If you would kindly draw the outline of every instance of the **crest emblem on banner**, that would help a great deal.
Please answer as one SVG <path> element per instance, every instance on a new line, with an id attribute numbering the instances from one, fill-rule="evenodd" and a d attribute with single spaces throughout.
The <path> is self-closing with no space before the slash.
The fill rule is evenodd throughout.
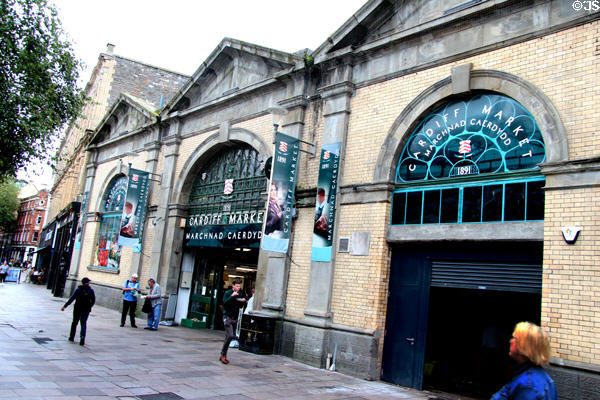
<path id="1" fill-rule="evenodd" d="M 328 160 L 330 157 L 330 153 L 329 151 L 325 151 L 323 157 L 324 160 Z"/>
<path id="2" fill-rule="evenodd" d="M 226 179 L 224 185 L 224 189 L 223 194 L 226 195 L 231 195 L 229 194 L 233 193 L 233 179 Z"/>
<path id="3" fill-rule="evenodd" d="M 283 141 L 281 141 L 279 146 L 279 150 L 283 152 L 287 152 L 287 143 Z"/>

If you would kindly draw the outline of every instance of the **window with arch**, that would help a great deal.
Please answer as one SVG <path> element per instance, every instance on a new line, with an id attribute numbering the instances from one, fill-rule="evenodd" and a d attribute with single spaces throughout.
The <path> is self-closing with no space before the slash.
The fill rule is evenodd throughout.
<path id="1" fill-rule="evenodd" d="M 121 246 L 118 245 L 118 240 L 121 218 L 127 190 L 127 177 L 122 175 L 113 180 L 103 199 L 101 206 L 101 217 L 94 262 L 95 266 L 118 271 L 121 257 Z"/>
<path id="2" fill-rule="evenodd" d="M 479 93 L 467 99 L 450 101 L 434 110 L 423 119 L 407 140 L 396 169 L 396 189 L 393 196 L 391 224 L 472 223 L 543 220 L 544 198 L 542 190 L 544 178 L 540 173 L 538 165 L 546 160 L 544 141 L 538 125 L 532 115 L 521 104 L 506 96 L 490 93 Z"/>

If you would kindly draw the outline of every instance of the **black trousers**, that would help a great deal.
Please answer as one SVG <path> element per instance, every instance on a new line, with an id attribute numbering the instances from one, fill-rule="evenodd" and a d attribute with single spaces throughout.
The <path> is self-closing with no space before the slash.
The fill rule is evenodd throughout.
<path id="1" fill-rule="evenodd" d="M 0 274 L 0 283 L 4 283 L 7 276 L 7 273 L 4 273 Z"/>
<path id="2" fill-rule="evenodd" d="M 123 300 L 123 307 L 121 319 L 121 325 L 124 325 L 128 311 L 129 311 L 130 319 L 131 326 L 136 326 L 135 319 L 135 315 L 137 303 L 137 301 L 131 301 Z"/>
<path id="3" fill-rule="evenodd" d="M 89 311 L 82 311 L 74 309 L 73 312 L 73 319 L 71 327 L 69 339 L 74 340 L 78 323 L 80 323 L 81 327 L 80 332 L 80 337 L 83 341 L 86 335 L 87 320 L 89 315 Z"/>
<path id="4" fill-rule="evenodd" d="M 221 355 L 226 356 L 229 346 L 232 340 L 236 339 L 235 333 L 237 326 L 237 321 L 234 320 L 227 316 L 224 316 L 224 325 L 226 337 L 222 348 Z"/>

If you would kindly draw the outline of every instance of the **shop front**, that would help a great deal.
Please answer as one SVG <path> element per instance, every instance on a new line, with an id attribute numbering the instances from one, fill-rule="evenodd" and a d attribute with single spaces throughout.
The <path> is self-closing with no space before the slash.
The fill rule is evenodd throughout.
<path id="1" fill-rule="evenodd" d="M 189 214 L 185 221 L 184 248 L 176 320 L 179 316 L 182 325 L 195 328 L 222 329 L 222 300 L 224 292 L 231 287 L 234 279 L 240 279 L 242 283 L 242 290 L 249 298 L 255 285 L 260 242 L 265 212 L 265 196 L 267 179 L 264 172 L 265 164 L 261 155 L 248 145 L 240 144 L 220 151 L 201 167 L 192 185 L 189 203 Z"/>
<path id="2" fill-rule="evenodd" d="M 537 166 L 547 160 L 542 131 L 529 111 L 514 99 L 497 93 L 483 91 L 463 97 L 450 98 L 422 116 L 406 140 L 397 165 L 392 202 L 390 236 L 392 256 L 381 379 L 405 386 L 455 393 L 486 399 L 511 377 L 507 339 L 516 323 L 524 320 L 541 324 L 543 241 L 540 227 L 544 218 L 544 177 Z M 402 235 L 411 235 L 410 240 L 401 240 Z"/>

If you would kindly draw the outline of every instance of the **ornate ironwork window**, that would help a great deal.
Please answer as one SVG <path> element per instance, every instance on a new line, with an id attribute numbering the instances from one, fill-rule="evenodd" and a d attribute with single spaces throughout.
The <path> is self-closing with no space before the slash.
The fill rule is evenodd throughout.
<path id="1" fill-rule="evenodd" d="M 126 176 L 119 176 L 111 184 L 103 199 L 102 208 L 103 213 L 100 222 L 95 255 L 94 266 L 101 267 L 118 271 L 121 257 L 121 246 L 118 245 L 118 240 L 121 218 L 127 190 L 128 181 Z"/>
<path id="2" fill-rule="evenodd" d="M 544 201 L 543 190 L 544 178 L 539 173 L 538 164 L 546 160 L 544 141 L 539 127 L 531 114 L 517 102 L 505 96 L 486 93 L 476 95 L 467 100 L 449 102 L 426 116 L 410 136 L 402 153 L 396 172 L 396 183 L 398 187 L 393 196 L 391 224 L 402 224 L 474 223 L 543 220 Z"/>
<path id="3" fill-rule="evenodd" d="M 435 110 L 425 118 L 410 136 L 398 164 L 395 183 L 404 183 L 421 180 L 436 180 L 447 178 L 516 171 L 537 168 L 537 164 L 545 161 L 545 147 L 539 127 L 530 113 L 522 106 L 511 98 L 495 94 L 479 94 L 466 101 L 453 101 Z"/>
<path id="4" fill-rule="evenodd" d="M 262 194 L 266 191 L 266 185 L 267 179 L 264 173 L 265 163 L 260 154 L 248 145 L 241 145 L 234 148 L 228 149 L 217 154 L 199 173 L 194 181 L 190 197 L 190 214 L 213 214 L 222 213 L 235 214 L 236 212 L 257 211 L 265 209 L 265 199 Z"/>

